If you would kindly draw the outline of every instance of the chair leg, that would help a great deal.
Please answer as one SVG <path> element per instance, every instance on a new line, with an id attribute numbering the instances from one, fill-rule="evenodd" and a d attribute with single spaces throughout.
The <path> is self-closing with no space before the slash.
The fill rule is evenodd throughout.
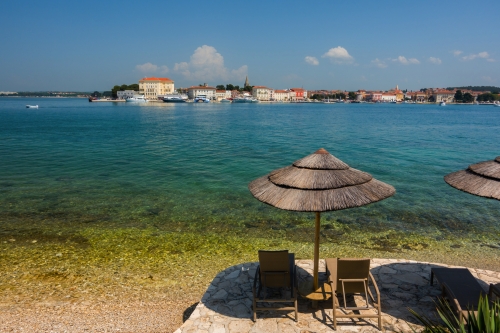
<path id="1" fill-rule="evenodd" d="M 335 298 L 336 296 L 334 292 L 332 292 L 332 318 L 333 322 L 334 330 L 337 330 L 337 324 L 336 311 Z"/>
<path id="2" fill-rule="evenodd" d="M 381 312 L 382 314 L 381 309 L 381 303 L 379 298 L 377 301 L 378 305 L 377 303 L 378 320 L 378 327 L 381 332 L 382 329 L 382 321 Z"/>
<path id="3" fill-rule="evenodd" d="M 298 322 L 298 302 L 296 298 L 294 302 L 295 310 L 295 321 Z"/>
<path id="4" fill-rule="evenodd" d="M 256 319 L 256 296 L 254 292 L 253 303 L 253 320 L 255 323 Z"/>

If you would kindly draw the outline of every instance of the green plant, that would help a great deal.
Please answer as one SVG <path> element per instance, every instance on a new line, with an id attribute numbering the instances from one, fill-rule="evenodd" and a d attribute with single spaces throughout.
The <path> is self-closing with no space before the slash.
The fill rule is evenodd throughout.
<path id="1" fill-rule="evenodd" d="M 454 313 L 447 302 L 440 298 L 436 304 L 436 308 L 439 316 L 445 325 L 434 322 L 425 316 L 420 315 L 410 308 L 409 310 L 416 319 L 421 322 L 424 327 L 423 332 L 430 333 L 445 333 L 500 333 L 500 301 L 490 303 L 487 296 L 483 297 L 481 296 L 479 300 L 477 312 L 472 311 L 468 311 L 467 321 L 467 325 L 460 321 Z"/>

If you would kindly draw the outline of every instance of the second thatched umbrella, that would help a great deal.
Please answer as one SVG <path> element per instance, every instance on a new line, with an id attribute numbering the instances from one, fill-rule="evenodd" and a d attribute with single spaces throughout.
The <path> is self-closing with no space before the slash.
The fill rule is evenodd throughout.
<path id="1" fill-rule="evenodd" d="M 374 179 L 370 174 L 351 168 L 345 163 L 335 157 L 322 148 L 314 153 L 295 162 L 290 166 L 275 170 L 269 174 L 252 181 L 249 185 L 249 189 L 254 197 L 267 204 L 284 210 L 308 212 L 316 212 L 314 255 L 313 291 L 318 290 L 319 245 L 320 225 L 320 212 L 339 210 L 362 206 L 388 198 L 395 193 L 394 187 Z"/>
<path id="2" fill-rule="evenodd" d="M 463 191 L 479 196 L 497 199 L 500 200 L 500 155 L 493 160 L 478 163 L 469 166 L 467 170 L 462 170 L 446 175 L 443 179 L 451 186 Z"/>

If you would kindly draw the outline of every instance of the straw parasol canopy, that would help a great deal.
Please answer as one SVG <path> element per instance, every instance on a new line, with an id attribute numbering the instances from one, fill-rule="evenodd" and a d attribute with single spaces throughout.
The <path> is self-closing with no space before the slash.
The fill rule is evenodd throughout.
<path id="1" fill-rule="evenodd" d="M 493 160 L 478 163 L 469 166 L 466 170 L 462 170 L 446 175 L 443 179 L 451 186 L 465 192 L 479 196 L 500 200 L 500 155 Z"/>
<path id="2" fill-rule="evenodd" d="M 278 169 L 251 182 L 248 187 L 253 196 L 260 201 L 270 205 L 284 210 L 308 212 L 316 212 L 314 268 L 314 279 L 313 283 L 314 291 L 318 289 L 319 238 L 320 212 L 339 210 L 362 206 L 388 198 L 395 193 L 394 187 L 374 179 L 370 174 L 349 167 L 348 165 L 321 148 L 316 152 L 301 159 L 286 167 Z"/>

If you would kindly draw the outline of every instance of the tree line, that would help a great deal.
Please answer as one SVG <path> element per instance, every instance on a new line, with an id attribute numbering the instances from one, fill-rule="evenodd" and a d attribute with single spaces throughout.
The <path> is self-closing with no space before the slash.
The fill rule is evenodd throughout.
<path id="1" fill-rule="evenodd" d="M 230 90 L 228 91 L 236 90 L 240 92 L 245 91 L 251 92 L 253 87 L 254 86 L 248 86 L 241 88 L 239 85 L 227 84 L 225 86 L 222 84 L 218 85 L 216 87 L 217 90 Z M 200 86 L 202 86 L 201 83 Z"/>
<path id="2" fill-rule="evenodd" d="M 500 87 L 490 86 L 463 86 L 461 87 L 449 87 L 445 89 L 450 90 L 458 89 L 462 90 L 479 91 L 495 93 L 497 94 L 500 93 Z"/>

